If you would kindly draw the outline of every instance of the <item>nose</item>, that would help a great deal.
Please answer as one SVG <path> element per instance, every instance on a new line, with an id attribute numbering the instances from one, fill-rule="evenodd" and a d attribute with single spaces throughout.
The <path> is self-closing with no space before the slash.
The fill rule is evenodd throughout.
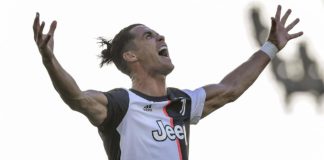
<path id="1" fill-rule="evenodd" d="M 162 35 L 158 35 L 158 39 L 156 40 L 161 41 L 165 41 L 165 37 Z"/>

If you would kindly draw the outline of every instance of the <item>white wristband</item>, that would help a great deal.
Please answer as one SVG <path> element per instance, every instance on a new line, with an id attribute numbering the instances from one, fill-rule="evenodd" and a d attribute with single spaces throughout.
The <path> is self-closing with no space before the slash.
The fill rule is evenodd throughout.
<path id="1" fill-rule="evenodd" d="M 268 41 L 266 41 L 262 46 L 260 50 L 264 52 L 266 54 L 272 59 L 276 56 L 276 53 L 278 53 L 279 49 L 272 43 Z"/>

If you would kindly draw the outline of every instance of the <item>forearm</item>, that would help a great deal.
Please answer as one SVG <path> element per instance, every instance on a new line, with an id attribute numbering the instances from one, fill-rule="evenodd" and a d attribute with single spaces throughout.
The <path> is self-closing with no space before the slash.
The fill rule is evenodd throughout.
<path id="1" fill-rule="evenodd" d="M 220 83 L 204 86 L 206 93 L 206 100 L 204 109 L 203 116 L 206 116 L 227 103 L 231 102 L 235 100 L 245 92 L 253 83 L 265 68 L 272 58 L 276 56 L 277 52 L 284 48 L 287 43 L 292 39 L 302 36 L 303 32 L 299 32 L 292 34 L 287 33 L 300 21 L 297 17 L 294 21 L 287 25 L 286 21 L 290 14 L 291 10 L 287 10 L 285 14 L 281 17 L 281 7 L 279 4 L 275 16 L 271 18 L 271 27 L 269 36 L 267 40 L 268 42 L 263 45 L 259 51 L 254 54 L 245 62 L 238 67 L 233 71 L 226 76 Z"/>
<path id="2" fill-rule="evenodd" d="M 54 56 L 49 59 L 45 58 L 43 58 L 43 63 L 48 72 L 54 87 L 56 90 L 60 95 L 64 101 L 68 100 L 79 99 L 82 93 L 80 89 L 75 81 L 70 74 L 66 72 Z"/>
<path id="3" fill-rule="evenodd" d="M 225 77 L 220 83 L 230 88 L 232 93 L 235 98 L 234 99 L 238 98 L 241 95 L 249 88 L 261 73 L 270 61 L 270 58 L 265 54 L 261 52 L 263 51 L 258 51 L 252 55 L 249 59 L 234 70 Z"/>
<path id="4" fill-rule="evenodd" d="M 72 110 L 77 111 L 85 115 L 94 126 L 97 126 L 101 124 L 107 116 L 107 111 L 106 106 L 108 103 L 107 99 L 104 94 L 98 91 L 89 90 L 82 92 L 73 78 L 69 73 L 65 71 L 63 67 L 62 67 L 54 56 L 48 60 L 45 60 L 43 56 L 43 63 L 46 68 L 48 72 L 55 89 L 60 95 L 62 99 Z"/>

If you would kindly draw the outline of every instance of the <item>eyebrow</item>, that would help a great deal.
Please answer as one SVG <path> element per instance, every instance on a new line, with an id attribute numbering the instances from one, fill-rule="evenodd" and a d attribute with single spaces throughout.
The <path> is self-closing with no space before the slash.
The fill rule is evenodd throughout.
<path id="1" fill-rule="evenodd" d="M 147 35 L 145 34 L 149 34 L 160 35 L 158 33 L 152 30 L 146 30 L 145 32 L 144 30 L 143 36 Z"/>

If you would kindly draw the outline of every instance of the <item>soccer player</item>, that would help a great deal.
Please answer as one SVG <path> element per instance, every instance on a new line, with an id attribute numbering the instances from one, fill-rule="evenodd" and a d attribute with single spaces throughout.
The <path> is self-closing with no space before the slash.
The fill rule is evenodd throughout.
<path id="1" fill-rule="evenodd" d="M 271 18 L 272 26 L 266 43 L 247 60 L 226 76 L 218 84 L 211 84 L 192 90 L 169 88 L 166 84 L 166 77 L 174 68 L 170 58 L 167 45 L 163 36 L 143 24 L 133 24 L 123 29 L 110 41 L 101 38 L 102 44 L 108 47 L 101 52 L 102 65 L 113 62 L 120 71 L 130 77 L 133 86 L 129 89 L 118 88 L 105 92 L 93 90 L 81 91 L 74 79 L 66 72 L 57 60 L 53 52 L 53 37 L 57 22 L 53 21 L 47 34 L 43 34 L 44 22 L 40 23 L 39 14 L 36 15 L 33 26 L 34 38 L 42 58 L 42 62 L 47 70 L 55 88 L 65 103 L 72 109 L 85 115 L 93 125 L 97 127 L 104 144 L 109 160 L 187 160 L 188 158 L 190 124 L 195 124 L 200 120 L 222 106 L 237 99 L 257 78 L 271 60 L 290 40 L 301 36 L 303 32 L 291 34 L 287 33 L 299 22 L 298 18 L 286 26 L 286 22 L 291 12 L 289 8 L 282 17 L 280 4 L 274 17 Z"/>

